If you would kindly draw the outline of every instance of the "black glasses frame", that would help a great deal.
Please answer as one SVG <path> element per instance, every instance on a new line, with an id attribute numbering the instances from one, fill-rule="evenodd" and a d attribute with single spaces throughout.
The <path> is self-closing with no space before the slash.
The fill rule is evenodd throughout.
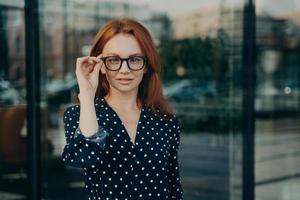
<path id="1" fill-rule="evenodd" d="M 103 62 L 106 68 L 111 71 L 119 71 L 123 63 L 123 61 L 126 61 L 128 68 L 133 71 L 138 71 L 142 69 L 143 69 L 143 68 L 145 65 L 147 61 L 146 57 L 137 55 L 133 55 L 135 56 L 130 56 L 127 58 L 122 58 L 118 56 L 108 56 L 99 58 L 103 61 Z M 106 59 L 111 57 L 118 57 L 121 61 L 119 68 L 114 70 L 110 69 L 106 64 Z M 141 68 L 137 69 L 133 69 L 131 68 L 128 60 L 133 57 L 138 57 L 143 59 L 143 66 L 142 64 Z"/>

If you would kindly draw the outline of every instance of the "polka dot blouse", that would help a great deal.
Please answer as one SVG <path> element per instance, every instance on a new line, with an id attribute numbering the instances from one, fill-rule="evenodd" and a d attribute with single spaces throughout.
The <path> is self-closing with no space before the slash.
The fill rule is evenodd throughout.
<path id="1" fill-rule="evenodd" d="M 177 158 L 180 141 L 180 124 L 175 115 L 172 119 L 163 119 L 154 114 L 144 105 L 141 112 L 137 128 L 135 144 L 132 142 L 122 122 L 115 111 L 109 105 L 104 98 L 97 98 L 95 102 L 96 113 L 99 126 L 96 133 L 90 137 L 85 137 L 79 128 L 79 121 L 80 105 L 74 105 L 66 108 L 63 118 L 66 138 L 66 143 L 62 155 L 63 160 L 66 165 L 82 168 L 84 173 L 85 181 L 85 186 L 89 200 L 97 199 L 106 200 L 123 200 L 152 199 L 159 200 L 176 199 L 178 200 L 183 199 L 183 190 L 181 186 L 181 181 L 179 173 L 178 156 Z"/>

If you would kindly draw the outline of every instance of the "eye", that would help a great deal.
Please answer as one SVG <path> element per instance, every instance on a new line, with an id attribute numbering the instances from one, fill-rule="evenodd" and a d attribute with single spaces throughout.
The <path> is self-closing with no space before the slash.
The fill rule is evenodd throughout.
<path id="1" fill-rule="evenodd" d="M 138 63 L 143 61 L 142 57 L 137 56 L 133 56 L 129 58 L 129 61 L 132 63 Z"/>
<path id="2" fill-rule="evenodd" d="M 112 57 L 108 57 L 106 61 L 108 64 L 118 64 L 120 62 L 120 58 L 116 56 L 110 56 Z"/>

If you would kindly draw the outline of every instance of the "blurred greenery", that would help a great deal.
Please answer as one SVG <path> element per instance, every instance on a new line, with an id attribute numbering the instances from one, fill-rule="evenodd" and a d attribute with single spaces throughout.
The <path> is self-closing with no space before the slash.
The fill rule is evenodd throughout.
<path id="1" fill-rule="evenodd" d="M 230 76 L 229 66 L 228 49 L 226 42 L 227 36 L 221 28 L 216 36 L 218 37 L 212 38 L 208 37 L 204 38 L 199 37 L 176 40 L 169 37 L 161 39 L 160 47 L 158 47 L 161 58 L 161 62 L 163 67 L 163 80 L 166 86 L 176 82 L 182 79 L 195 79 L 204 82 L 212 82 L 216 83 L 216 88 L 218 95 L 216 98 L 229 96 L 229 87 L 232 82 L 232 76 Z M 232 114 L 230 109 L 220 113 L 215 107 L 213 111 L 202 111 L 198 116 L 190 117 L 185 115 L 179 116 L 185 133 L 209 132 L 218 133 L 226 133 L 230 132 L 234 129 L 240 130 L 241 118 L 241 114 L 240 112 Z M 185 68 L 185 74 L 182 76 L 176 73 L 177 68 L 181 66 Z"/>
<path id="2" fill-rule="evenodd" d="M 226 35 L 224 31 L 220 30 L 216 38 L 201 38 L 201 37 L 181 39 L 179 40 L 164 38 L 161 41 L 160 46 L 158 47 L 161 58 L 161 62 L 163 67 L 163 81 L 168 82 L 180 79 L 187 78 L 196 78 L 203 81 L 215 81 L 220 94 L 227 95 L 224 93 L 228 92 L 229 75 L 228 58 L 228 54 L 226 48 Z M 178 66 L 183 66 L 186 72 L 184 76 L 180 76 L 176 74 L 176 70 Z"/>

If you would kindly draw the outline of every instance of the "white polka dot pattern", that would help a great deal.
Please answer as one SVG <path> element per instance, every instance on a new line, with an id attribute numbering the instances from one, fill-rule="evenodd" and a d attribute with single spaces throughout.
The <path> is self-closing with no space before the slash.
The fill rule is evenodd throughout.
<path id="1" fill-rule="evenodd" d="M 131 141 L 126 129 L 116 112 L 111 108 L 103 98 L 97 98 L 95 102 L 96 111 L 99 128 L 97 132 L 91 137 L 87 138 L 82 134 L 79 128 L 79 120 L 80 106 L 76 105 L 66 108 L 63 118 L 66 138 L 67 143 L 62 154 L 62 158 L 65 164 L 75 167 L 83 168 L 85 179 L 85 187 L 88 195 L 88 199 L 115 199 L 133 200 L 140 199 L 154 199 L 158 200 L 175 199 L 179 200 L 183 198 L 183 191 L 179 171 L 178 157 L 178 152 L 180 141 L 180 125 L 179 121 L 175 115 L 172 119 L 163 119 L 152 113 L 151 110 L 144 105 L 141 112 L 137 128 L 135 143 Z"/>

